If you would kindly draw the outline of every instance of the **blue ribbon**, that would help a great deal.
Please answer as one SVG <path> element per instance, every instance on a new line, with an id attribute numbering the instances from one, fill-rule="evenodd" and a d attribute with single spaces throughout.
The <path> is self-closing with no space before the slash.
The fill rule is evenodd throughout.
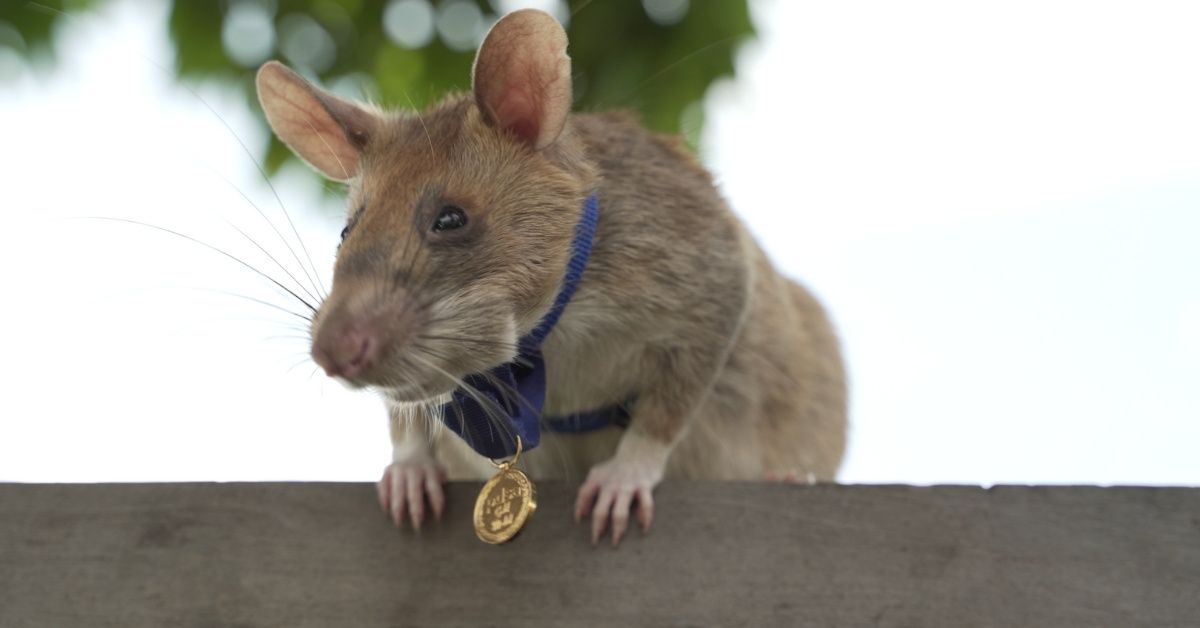
<path id="1" fill-rule="evenodd" d="M 467 387 L 455 390 L 452 402 L 443 406 L 443 422 L 481 455 L 495 459 L 513 456 L 516 450 L 516 436 L 520 437 L 523 450 L 535 448 L 540 440 L 540 427 L 546 392 L 546 369 L 540 346 L 558 321 L 577 288 L 590 257 L 598 219 L 598 198 L 593 194 L 587 198 L 580 221 L 576 226 L 569 259 L 561 288 L 550 311 L 530 334 L 520 339 L 518 358 L 484 373 L 473 374 L 463 378 Z M 627 421 L 628 415 L 623 405 L 594 411 L 546 420 L 547 426 L 557 431 L 585 431 Z M 508 417 L 509 425 L 498 425 L 494 417 Z"/>

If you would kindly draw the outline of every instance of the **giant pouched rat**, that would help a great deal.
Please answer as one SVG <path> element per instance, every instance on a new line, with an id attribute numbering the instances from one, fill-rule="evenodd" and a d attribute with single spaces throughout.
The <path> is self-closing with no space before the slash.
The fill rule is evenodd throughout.
<path id="1" fill-rule="evenodd" d="M 348 182 L 349 216 L 336 262 L 333 284 L 312 325 L 312 355 L 331 377 L 382 392 L 389 409 L 394 458 L 378 485 L 381 505 L 398 526 L 406 514 L 419 529 L 428 508 L 439 518 L 444 507 L 442 483 L 448 478 L 483 479 L 495 471 L 489 462 L 440 425 L 436 415 L 465 378 L 510 362 L 518 353 L 517 343 L 547 316 L 559 292 L 585 200 L 595 194 L 600 212 L 591 254 L 574 295 L 541 348 L 546 364 L 545 415 L 558 417 L 628 403 L 628 427 L 613 425 L 585 433 L 548 435 L 520 460 L 533 478 L 583 477 L 574 516 L 591 518 L 593 544 L 610 528 L 614 545 L 623 537 L 632 511 L 647 530 L 653 511 L 652 489 L 665 477 L 747 480 L 771 477 L 831 480 L 844 453 L 847 393 L 838 342 L 823 309 L 806 290 L 779 274 L 718 194 L 709 175 L 677 139 L 650 133 L 623 113 L 570 114 L 572 91 L 566 34 L 547 13 L 524 9 L 505 16 L 489 31 L 475 58 L 472 94 L 452 96 L 424 113 L 387 113 L 321 91 L 278 62 L 264 64 L 256 78 L 259 96 L 273 131 L 302 158 L 331 179 Z"/>

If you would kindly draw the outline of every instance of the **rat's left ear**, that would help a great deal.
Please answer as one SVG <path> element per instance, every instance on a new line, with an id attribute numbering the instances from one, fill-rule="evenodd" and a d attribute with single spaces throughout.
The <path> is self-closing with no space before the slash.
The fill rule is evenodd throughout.
<path id="1" fill-rule="evenodd" d="M 366 109 L 337 97 L 314 86 L 292 70 L 277 61 L 269 61 L 261 67 L 256 78 L 257 91 L 268 121 L 276 135 L 300 157 L 331 179 L 345 181 L 354 178 L 359 172 L 360 155 L 376 125 L 376 116 Z"/>
<path id="2" fill-rule="evenodd" d="M 474 93 L 477 106 L 489 124 L 510 131 L 523 142 L 536 149 L 546 148 L 556 140 L 564 127 L 571 105 L 572 96 L 570 60 L 566 53 L 567 43 L 566 33 L 556 19 L 544 12 L 528 9 L 514 12 L 500 19 L 488 33 L 476 57 L 473 73 Z"/>

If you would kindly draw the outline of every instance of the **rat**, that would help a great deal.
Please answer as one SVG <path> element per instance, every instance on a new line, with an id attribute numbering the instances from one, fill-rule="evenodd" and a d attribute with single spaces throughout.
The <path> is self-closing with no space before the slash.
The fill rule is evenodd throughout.
<path id="1" fill-rule="evenodd" d="M 833 481 L 844 454 L 847 424 L 846 376 L 837 336 L 821 304 L 802 286 L 780 274 L 722 198 L 708 173 L 678 138 L 648 131 L 628 112 L 572 113 L 571 67 L 565 30 L 549 13 L 526 9 L 505 15 L 489 30 L 474 59 L 471 93 L 452 95 L 423 112 L 389 111 L 334 96 L 275 60 L 262 65 L 255 79 L 259 98 L 272 131 L 301 158 L 331 180 L 347 183 L 347 220 L 335 261 L 332 286 L 311 324 L 312 356 L 330 377 L 381 393 L 388 411 L 394 458 L 377 484 L 380 505 L 398 527 L 406 517 L 418 531 L 429 514 L 439 520 L 445 507 L 444 483 L 449 479 L 480 480 L 496 472 L 491 462 L 442 425 L 448 402 L 474 376 L 518 360 L 520 342 L 548 316 L 563 285 L 577 227 L 591 198 L 598 212 L 589 257 L 573 294 L 538 350 L 545 363 L 545 416 L 567 416 L 619 405 L 627 418 L 581 433 L 549 433 L 520 462 L 535 479 L 583 479 L 574 507 L 576 521 L 590 520 L 593 545 L 610 533 L 615 547 L 629 529 L 631 516 L 647 532 L 654 517 L 653 490 L 664 478 Z"/>

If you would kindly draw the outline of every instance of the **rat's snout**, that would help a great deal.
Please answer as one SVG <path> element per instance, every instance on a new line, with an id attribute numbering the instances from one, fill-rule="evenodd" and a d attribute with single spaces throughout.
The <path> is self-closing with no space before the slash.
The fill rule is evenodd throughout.
<path id="1" fill-rule="evenodd" d="M 381 363 L 387 360 L 387 355 L 406 342 L 414 323 L 405 302 L 403 291 L 395 290 L 381 298 L 379 291 L 367 286 L 357 286 L 351 290 L 339 290 L 335 281 L 335 290 L 324 306 L 314 325 L 311 353 L 314 360 L 331 377 L 340 377 L 359 385 L 378 383 L 370 380 L 378 378 Z"/>
<path id="2" fill-rule="evenodd" d="M 312 356 L 318 365 L 322 367 L 328 376 L 333 377 L 354 378 L 372 366 L 378 358 L 383 341 L 381 331 L 377 325 L 356 321 L 338 328 L 331 325 L 322 325 L 321 332 L 313 339 Z"/>

